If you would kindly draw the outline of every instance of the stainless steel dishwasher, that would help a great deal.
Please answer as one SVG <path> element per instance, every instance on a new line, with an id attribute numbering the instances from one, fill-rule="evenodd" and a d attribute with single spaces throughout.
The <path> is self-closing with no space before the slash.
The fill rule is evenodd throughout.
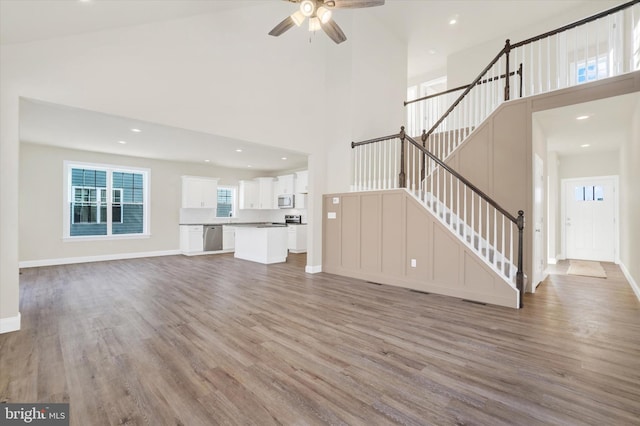
<path id="1" fill-rule="evenodd" d="M 222 250 L 223 244 L 223 229 L 222 225 L 205 225 L 203 230 L 204 234 L 203 238 L 204 240 L 204 251 L 215 251 Z"/>

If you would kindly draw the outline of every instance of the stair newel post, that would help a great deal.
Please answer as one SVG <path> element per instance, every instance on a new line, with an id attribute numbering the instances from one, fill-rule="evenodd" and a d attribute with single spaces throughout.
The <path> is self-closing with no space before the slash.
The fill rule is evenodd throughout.
<path id="1" fill-rule="evenodd" d="M 421 179 L 421 182 L 424 182 L 426 175 L 426 155 L 423 151 L 422 156 Z M 426 149 L 426 142 L 427 138 L 425 129 L 424 128 L 421 137 L 422 142 L 422 146 Z"/>
<path id="2" fill-rule="evenodd" d="M 516 286 L 520 293 L 520 303 L 519 308 L 523 308 L 524 288 L 523 259 L 523 232 L 525 224 L 524 213 L 521 209 L 518 213 L 517 223 L 518 231 L 518 248 L 517 261 Z"/>
<path id="3" fill-rule="evenodd" d="M 509 61 L 510 53 L 511 48 L 509 39 L 507 39 L 505 43 L 504 51 L 506 60 L 505 84 L 504 101 L 508 101 L 510 97 L 510 65 Z"/>
<path id="4" fill-rule="evenodd" d="M 400 141 L 400 163 L 399 184 L 399 188 L 406 188 L 405 162 L 405 148 L 404 150 L 405 142 L 405 130 L 404 126 L 401 126 L 400 135 L 399 133 Z"/>

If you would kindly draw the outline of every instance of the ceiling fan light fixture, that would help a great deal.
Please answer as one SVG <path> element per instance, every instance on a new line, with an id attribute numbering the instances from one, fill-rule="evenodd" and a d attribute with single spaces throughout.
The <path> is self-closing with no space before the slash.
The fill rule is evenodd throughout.
<path id="1" fill-rule="evenodd" d="M 313 13 L 315 10 L 315 4 L 313 0 L 303 0 L 300 4 L 300 12 L 306 17 L 310 17 Z"/>
<path id="2" fill-rule="evenodd" d="M 309 23 L 309 30 L 310 32 L 314 32 L 320 30 L 321 28 L 320 20 L 318 17 L 314 16 L 315 17 L 310 18 Z"/>
<path id="3" fill-rule="evenodd" d="M 330 10 L 322 6 L 320 6 L 317 11 L 316 15 L 322 24 L 326 23 L 331 19 L 332 13 Z"/>
<path id="4" fill-rule="evenodd" d="M 293 21 L 295 24 L 295 25 L 299 27 L 304 22 L 305 18 L 306 18 L 302 12 L 298 10 L 290 16 Z"/>

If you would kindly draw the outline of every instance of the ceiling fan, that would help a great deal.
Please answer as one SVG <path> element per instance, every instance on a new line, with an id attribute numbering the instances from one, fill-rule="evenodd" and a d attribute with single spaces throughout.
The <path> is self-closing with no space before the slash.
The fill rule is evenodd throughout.
<path id="1" fill-rule="evenodd" d="M 349 8 L 361 8 L 379 6 L 384 4 L 386 0 L 284 0 L 294 3 L 300 3 L 299 10 L 287 17 L 272 29 L 268 34 L 274 36 L 279 36 L 294 26 L 300 26 L 304 22 L 305 18 L 309 17 L 309 31 L 316 31 L 321 29 L 337 44 L 344 42 L 347 38 L 342 30 L 332 18 L 332 9 Z"/>

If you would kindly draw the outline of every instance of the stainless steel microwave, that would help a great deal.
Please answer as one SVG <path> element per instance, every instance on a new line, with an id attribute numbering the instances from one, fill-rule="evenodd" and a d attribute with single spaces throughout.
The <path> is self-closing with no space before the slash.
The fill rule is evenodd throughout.
<path id="1" fill-rule="evenodd" d="M 292 194 L 286 194 L 284 195 L 279 195 L 278 198 L 278 208 L 294 208 L 294 195 Z"/>

